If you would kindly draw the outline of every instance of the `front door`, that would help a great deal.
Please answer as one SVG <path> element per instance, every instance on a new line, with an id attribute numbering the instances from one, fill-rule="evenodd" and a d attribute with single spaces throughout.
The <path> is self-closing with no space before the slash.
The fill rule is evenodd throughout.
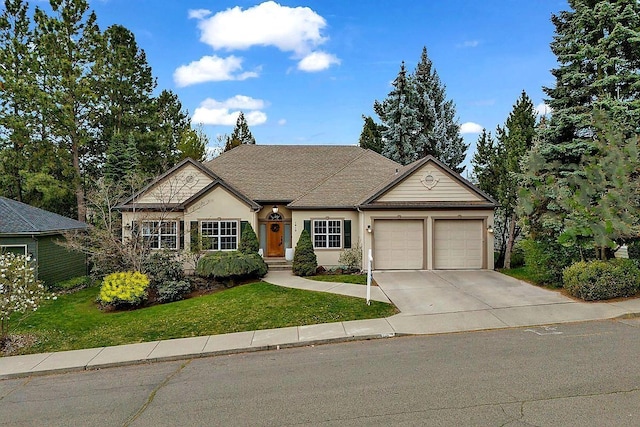
<path id="1" fill-rule="evenodd" d="M 284 257 L 283 227 L 283 222 L 267 222 L 267 257 Z"/>

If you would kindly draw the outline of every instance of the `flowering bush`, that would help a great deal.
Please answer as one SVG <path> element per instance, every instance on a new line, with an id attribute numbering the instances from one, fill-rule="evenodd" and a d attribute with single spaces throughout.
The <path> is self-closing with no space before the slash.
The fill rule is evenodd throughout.
<path id="1" fill-rule="evenodd" d="M 108 306 L 114 306 L 128 305 L 135 306 L 139 305 L 146 300 L 148 287 L 150 282 L 148 277 L 144 274 L 136 271 L 137 272 L 121 272 L 113 273 L 105 277 L 102 284 L 98 299 L 101 304 Z"/>
<path id="2" fill-rule="evenodd" d="M 15 313 L 24 313 L 37 310 L 41 300 L 50 298 L 52 296 L 47 293 L 42 283 L 35 279 L 34 269 L 31 265 L 31 258 L 27 256 L 10 253 L 0 254 L 0 344 L 7 338 L 9 330 L 9 321 L 11 316 Z"/>

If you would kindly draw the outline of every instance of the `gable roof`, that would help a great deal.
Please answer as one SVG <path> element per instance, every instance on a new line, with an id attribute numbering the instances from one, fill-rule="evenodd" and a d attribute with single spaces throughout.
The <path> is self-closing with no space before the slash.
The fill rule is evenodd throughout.
<path id="1" fill-rule="evenodd" d="M 60 232 L 71 230 L 84 229 L 89 226 L 85 223 L 69 218 L 4 197 L 0 197 L 0 234 L 36 234 Z"/>
<path id="2" fill-rule="evenodd" d="M 206 163 L 205 166 L 229 184 L 256 202 L 281 202 L 288 203 L 300 198 L 316 189 L 332 187 L 330 178 L 342 171 L 349 176 L 348 167 L 366 151 L 358 146 L 304 145 L 255 145 L 243 144 Z M 399 167 L 394 161 L 375 159 L 373 166 L 389 167 L 390 162 Z M 353 176 L 349 185 L 362 181 L 372 181 L 368 175 Z M 337 190 L 345 187 L 343 181 L 336 184 Z M 367 155 L 370 161 L 375 157 Z"/>
<path id="3" fill-rule="evenodd" d="M 287 207 L 294 208 L 353 208 L 361 201 L 363 194 L 368 194 L 378 187 L 380 182 L 386 182 L 393 176 L 399 168 L 399 164 L 371 150 L 363 150 L 358 156 L 326 178 L 309 191 L 290 203 Z"/>
<path id="4" fill-rule="evenodd" d="M 436 158 L 431 155 L 424 157 L 402 168 L 399 173 L 381 185 L 359 203 L 357 206 L 364 209 L 369 208 L 397 208 L 395 207 L 414 208 L 463 207 L 494 208 L 499 204 L 492 197 L 484 192 Z M 476 202 L 380 202 L 376 200 L 402 182 L 409 176 L 428 162 L 432 162 L 448 174 L 456 181 L 483 200 Z"/>

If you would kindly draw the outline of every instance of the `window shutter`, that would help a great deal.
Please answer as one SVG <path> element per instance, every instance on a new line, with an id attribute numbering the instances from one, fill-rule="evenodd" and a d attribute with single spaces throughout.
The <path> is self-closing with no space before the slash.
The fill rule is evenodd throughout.
<path id="1" fill-rule="evenodd" d="M 348 249 L 351 248 L 352 243 L 351 226 L 351 220 L 344 220 L 343 223 L 344 230 L 343 233 L 344 238 L 343 247 L 344 249 Z"/>
<path id="2" fill-rule="evenodd" d="M 185 224 L 184 221 L 180 221 L 179 224 L 179 234 L 180 238 L 179 245 L 177 249 L 184 249 L 185 245 L 185 227 L 184 229 Z"/>
<path id="3" fill-rule="evenodd" d="M 198 226 L 198 221 L 190 221 L 190 250 L 192 251 L 196 251 L 200 249 L 200 244 L 198 237 L 199 233 Z"/>
<path id="4" fill-rule="evenodd" d="M 309 220 L 304 220 L 304 230 L 306 230 L 311 236 L 311 221 Z"/>

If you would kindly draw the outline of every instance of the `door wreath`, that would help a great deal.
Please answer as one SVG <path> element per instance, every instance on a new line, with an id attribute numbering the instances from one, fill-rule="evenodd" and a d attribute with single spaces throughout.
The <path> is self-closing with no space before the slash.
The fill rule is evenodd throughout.
<path id="1" fill-rule="evenodd" d="M 272 232 L 278 232 L 280 229 L 280 225 L 276 223 L 277 224 L 272 224 L 271 227 L 270 226 Z"/>

